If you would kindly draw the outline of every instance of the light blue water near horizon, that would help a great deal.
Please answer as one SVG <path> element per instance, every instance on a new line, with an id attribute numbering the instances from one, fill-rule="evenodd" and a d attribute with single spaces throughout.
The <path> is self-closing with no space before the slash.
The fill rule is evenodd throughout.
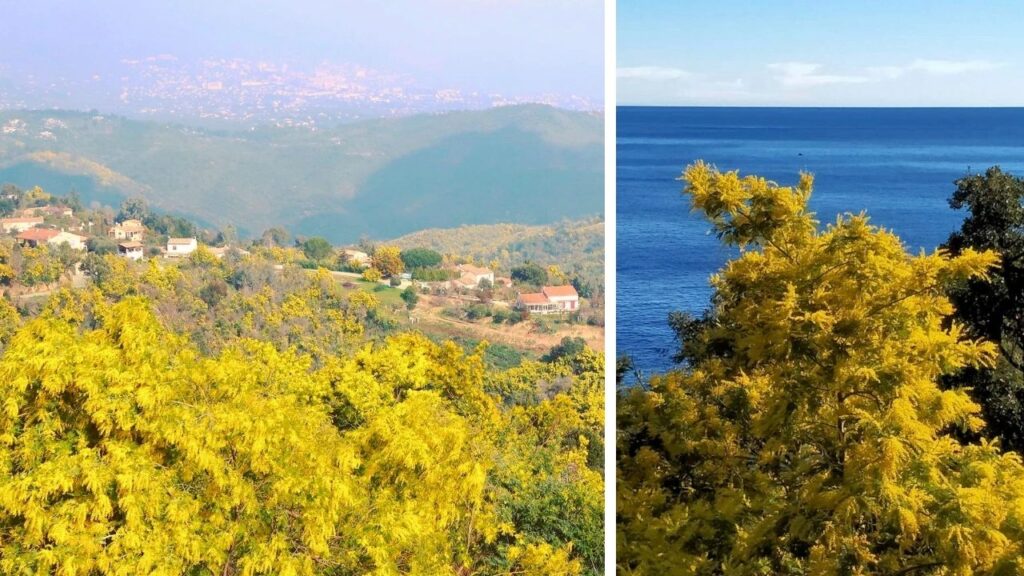
<path id="1" fill-rule="evenodd" d="M 721 245 L 704 219 L 693 213 L 677 179 L 685 166 L 701 158 L 721 169 L 761 175 L 784 185 L 795 183 L 801 170 L 815 174 L 815 190 L 810 204 L 823 226 L 841 213 L 867 211 L 873 223 L 895 231 L 912 252 L 935 250 L 960 224 L 964 216 L 947 205 L 956 178 L 994 166 L 1024 176 L 1024 108 L 674 108 L 618 107 L 617 112 L 617 355 L 630 354 L 637 368 L 647 375 L 672 368 L 671 356 L 677 344 L 666 320 L 673 309 L 698 314 L 707 307 L 711 293 L 707 280 L 733 253 Z"/>

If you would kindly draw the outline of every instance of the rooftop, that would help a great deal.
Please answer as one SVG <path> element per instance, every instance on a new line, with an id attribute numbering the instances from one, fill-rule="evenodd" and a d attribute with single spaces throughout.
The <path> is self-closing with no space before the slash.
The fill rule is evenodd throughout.
<path id="1" fill-rule="evenodd" d="M 546 295 L 542 293 L 521 293 L 519 296 L 519 300 L 524 304 L 548 304 L 549 301 Z"/>
<path id="2" fill-rule="evenodd" d="M 21 240 L 40 241 L 47 241 L 61 234 L 61 230 L 38 228 L 33 228 L 24 231 L 18 234 L 17 238 Z"/>
<path id="3" fill-rule="evenodd" d="M 458 270 L 465 274 L 484 275 L 491 274 L 492 272 L 490 269 L 469 264 L 461 264 L 457 266 Z"/>
<path id="4" fill-rule="evenodd" d="M 543 286 L 542 291 L 547 297 L 578 297 L 578 294 L 575 288 L 571 285 L 564 285 L 562 286 Z"/>

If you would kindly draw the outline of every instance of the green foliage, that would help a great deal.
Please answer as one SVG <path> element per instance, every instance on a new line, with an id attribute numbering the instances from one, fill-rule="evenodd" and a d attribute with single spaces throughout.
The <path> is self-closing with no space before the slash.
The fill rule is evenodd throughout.
<path id="1" fill-rule="evenodd" d="M 132 219 L 141 221 L 149 215 L 149 208 L 145 199 L 137 196 L 126 199 L 122 204 L 116 219 L 119 223 L 127 220 Z"/>
<path id="2" fill-rule="evenodd" d="M 401 250 L 400 256 L 406 270 L 414 270 L 418 268 L 434 268 L 440 265 L 443 259 L 441 254 L 434 250 L 428 248 L 417 247 Z"/>
<path id="3" fill-rule="evenodd" d="M 492 315 L 492 311 L 490 307 L 484 304 L 472 304 L 466 308 L 465 313 L 467 319 L 473 321 L 483 318 L 489 317 Z"/>
<path id="4" fill-rule="evenodd" d="M 263 245 L 269 247 L 284 247 L 288 245 L 290 239 L 290 235 L 287 230 L 281 227 L 273 227 L 264 231 L 260 237 L 260 240 Z"/>
<path id="5" fill-rule="evenodd" d="M 572 358 L 577 356 L 587 347 L 585 339 L 581 337 L 574 337 L 566 336 L 541 359 L 546 362 L 554 362 L 564 358 Z"/>
<path id="6" fill-rule="evenodd" d="M 594 293 L 603 292 L 604 238 L 604 221 L 599 217 L 583 220 L 565 221 L 545 226 L 534 226 L 522 224 L 505 224 L 462 226 L 457 228 L 424 230 L 404 236 L 392 241 L 403 248 L 425 246 L 444 254 L 451 254 L 481 262 L 494 263 L 496 270 L 508 270 L 525 262 L 533 262 L 545 268 L 550 265 L 557 265 L 590 286 Z"/>
<path id="7" fill-rule="evenodd" d="M 651 378 L 647 388 L 633 388 L 618 398 L 618 573 L 763 574 L 1014 574 L 1024 569 L 1024 467 L 1019 456 L 985 442 L 964 445 L 950 431 L 980 429 L 979 408 L 963 389 L 940 389 L 939 378 L 967 366 L 992 366 L 998 349 L 991 343 L 967 338 L 960 325 L 945 322 L 952 309 L 944 290 L 969 278 L 986 278 L 999 258 L 993 253 L 966 249 L 954 258 L 942 252 L 911 257 L 895 235 L 870 225 L 865 216 L 845 215 L 822 231 L 806 208 L 813 181 L 805 174 L 796 187 L 780 187 L 762 178 L 719 172 L 700 162 L 685 171 L 686 192 L 725 242 L 744 249 L 712 279 L 715 294 L 707 322 L 687 335 L 700 344 L 684 347 L 691 360 L 686 368 Z"/>
<path id="8" fill-rule="evenodd" d="M 967 209 L 968 213 L 960 230 L 951 235 L 946 245 L 951 255 L 956 256 L 967 250 L 993 250 L 1001 253 L 1000 266 L 988 279 L 971 279 L 951 287 L 949 295 L 956 308 L 953 318 L 964 325 L 971 336 L 991 341 L 999 345 L 1000 353 L 996 366 L 965 368 L 947 380 L 948 385 L 970 389 L 973 398 L 982 406 L 986 427 L 982 432 L 987 437 L 999 439 L 1005 447 L 1024 453 L 1024 180 L 992 166 L 983 174 L 970 175 L 956 181 L 957 187 L 949 202 L 954 209 Z"/>
<path id="9" fill-rule="evenodd" d="M 303 253 L 311 260 L 319 262 L 326 260 L 333 252 L 333 247 L 327 240 L 321 237 L 313 237 L 302 242 L 301 247 Z"/>
<path id="10" fill-rule="evenodd" d="M 401 299 L 405 302 L 408 309 L 411 310 L 415 308 L 419 300 L 419 295 L 414 288 L 410 285 L 405 288 L 401 293 Z"/>
<path id="11" fill-rule="evenodd" d="M 546 284 L 548 280 L 548 274 L 546 268 L 531 262 L 511 268 L 511 277 L 513 281 L 533 286 L 540 286 Z"/>
<path id="12" fill-rule="evenodd" d="M 441 282 L 451 280 L 455 274 L 453 271 L 440 268 L 414 268 L 411 273 L 414 280 L 429 282 Z"/>
<path id="13" fill-rule="evenodd" d="M 167 214 L 158 214 L 151 212 L 141 220 L 145 226 L 157 234 L 170 237 L 185 238 L 197 237 L 199 234 L 196 225 L 190 220 L 180 217 Z"/>
<path id="14" fill-rule="evenodd" d="M 594 293 L 591 282 L 587 281 L 578 275 L 571 278 L 570 283 L 581 298 L 589 298 L 593 297 Z"/>
<path id="15" fill-rule="evenodd" d="M 87 252 L 99 255 L 114 254 L 118 253 L 117 241 L 107 236 L 94 236 L 89 238 L 86 242 Z"/>

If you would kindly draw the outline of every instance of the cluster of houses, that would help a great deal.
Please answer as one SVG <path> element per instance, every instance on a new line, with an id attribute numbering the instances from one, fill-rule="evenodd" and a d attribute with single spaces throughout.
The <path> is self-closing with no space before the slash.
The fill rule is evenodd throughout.
<path id="1" fill-rule="evenodd" d="M 19 210 L 12 217 L 0 218 L 0 232 L 12 234 L 22 246 L 36 247 L 42 245 L 58 246 L 64 244 L 75 250 L 86 250 L 88 237 L 62 229 L 43 227 L 45 217 L 73 217 L 73 210 L 65 206 L 44 206 Z M 130 219 L 115 224 L 108 231 L 108 236 L 117 242 L 118 254 L 130 260 L 140 260 L 144 257 L 146 228 L 140 220 Z M 163 251 L 164 256 L 171 258 L 185 257 L 197 250 L 199 245 L 197 238 L 169 238 Z M 209 248 L 215 256 L 222 257 L 229 247 Z"/>
<path id="2" fill-rule="evenodd" d="M 0 218 L 0 232 L 14 234 L 20 245 L 32 247 L 44 245 L 58 246 L 65 244 L 75 250 L 86 250 L 88 237 L 62 229 L 43 227 L 45 217 L 73 217 L 72 209 L 65 206 L 43 206 L 18 210 L 12 217 Z M 532 314 L 557 314 L 579 310 L 579 295 L 572 285 L 557 286 L 543 286 L 538 293 L 519 293 L 514 307 Z M 491 269 L 470 264 L 460 264 L 452 267 L 453 279 L 433 282 L 419 282 L 423 286 L 430 288 L 473 290 L 485 287 L 512 286 L 511 278 L 497 277 Z M 144 257 L 146 228 L 140 220 L 130 219 L 115 224 L 108 231 L 108 236 L 117 242 L 118 254 L 130 260 L 140 260 Z M 197 237 L 185 238 L 169 238 L 162 253 L 169 258 L 187 257 L 199 248 Z M 367 266 L 371 265 L 371 257 L 363 251 L 345 248 L 344 253 L 348 261 L 356 265 Z M 231 248 L 225 247 L 211 247 L 210 251 L 217 257 L 221 257 Z"/>
<path id="3" fill-rule="evenodd" d="M 19 243 L 23 246 L 36 247 L 42 245 L 58 246 L 66 243 L 74 250 L 85 250 L 87 237 L 62 229 L 42 228 L 46 217 L 73 217 L 73 210 L 66 206 L 51 205 L 24 209 L 16 211 L 12 217 L 0 218 L 0 231 L 9 234 L 14 234 Z"/>
<path id="4" fill-rule="evenodd" d="M 532 293 L 519 293 L 514 308 L 527 311 L 532 314 L 557 314 L 579 310 L 579 296 L 573 285 L 561 285 L 559 286 L 543 286 L 540 292 Z M 455 267 L 459 277 L 451 281 L 452 285 L 457 288 L 474 289 L 479 287 L 486 282 L 491 286 L 502 285 L 512 287 L 512 282 L 510 278 L 495 277 L 494 272 L 487 268 L 466 264 L 462 264 Z"/>
<path id="5" fill-rule="evenodd" d="M 532 293 L 519 293 L 514 308 L 534 314 L 558 314 L 577 311 L 580 307 L 579 296 L 573 285 L 560 285 L 558 286 L 542 286 L 540 292 Z M 476 289 L 486 286 L 512 286 L 512 279 L 503 277 L 497 277 L 491 269 L 468 264 L 459 264 L 452 269 L 457 277 L 451 280 L 435 282 L 421 282 L 422 285 L 432 288 L 457 289 Z"/>

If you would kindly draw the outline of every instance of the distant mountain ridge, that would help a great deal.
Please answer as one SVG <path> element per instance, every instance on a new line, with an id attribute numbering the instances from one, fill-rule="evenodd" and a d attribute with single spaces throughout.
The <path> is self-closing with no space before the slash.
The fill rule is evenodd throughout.
<path id="1" fill-rule="evenodd" d="M 231 223 L 243 233 L 253 234 L 280 224 L 301 235 L 322 235 L 334 242 L 350 242 L 362 237 L 393 237 L 426 228 L 498 223 L 549 224 L 560 220 L 603 214 L 603 117 L 598 114 L 562 110 L 538 104 L 368 121 L 317 130 L 266 127 L 243 132 L 215 131 L 78 112 L 44 111 L 0 112 L 0 181 L 26 186 L 40 184 L 61 195 L 73 186 L 86 202 L 118 203 L 122 198 L 140 194 L 156 208 L 220 227 Z"/>

